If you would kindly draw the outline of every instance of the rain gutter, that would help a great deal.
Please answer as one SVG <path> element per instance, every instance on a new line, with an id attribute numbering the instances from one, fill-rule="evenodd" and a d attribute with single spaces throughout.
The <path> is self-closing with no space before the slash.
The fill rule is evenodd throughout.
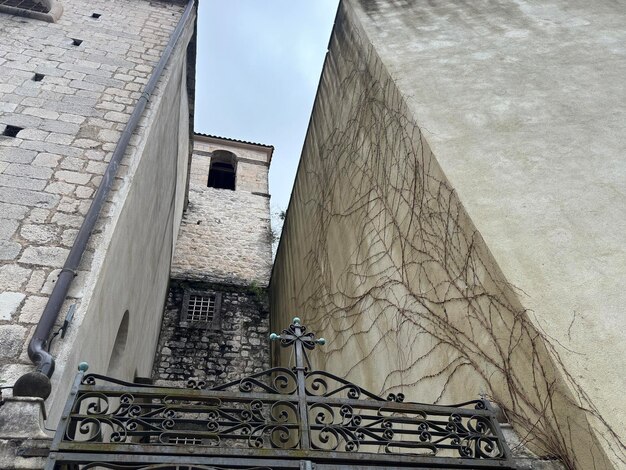
<path id="1" fill-rule="evenodd" d="M 195 0 L 189 0 L 181 18 L 171 36 L 122 133 L 91 204 L 57 280 L 28 346 L 28 356 L 36 366 L 36 372 L 31 372 L 21 376 L 14 385 L 13 396 L 41 396 L 46 399 L 51 389 L 49 378 L 53 375 L 55 368 L 54 358 L 45 347 L 56 322 L 72 282 L 76 275 L 83 254 L 103 206 L 110 192 L 121 161 L 125 154 L 131 137 L 137 127 L 148 102 L 155 88 L 194 9 Z"/>

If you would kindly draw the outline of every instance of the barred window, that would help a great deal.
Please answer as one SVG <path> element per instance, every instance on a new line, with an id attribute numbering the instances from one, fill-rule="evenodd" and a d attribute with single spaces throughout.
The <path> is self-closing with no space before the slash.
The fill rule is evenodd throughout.
<path id="1" fill-rule="evenodd" d="M 198 438 L 190 437 L 180 437 L 176 436 L 178 437 L 173 437 L 169 438 L 169 443 L 173 444 L 184 445 L 201 445 L 202 443 L 202 439 Z"/>
<path id="2" fill-rule="evenodd" d="M 213 329 L 219 329 L 221 326 L 220 312 L 221 308 L 221 293 L 186 291 L 185 292 L 181 316 L 181 321 L 187 322 L 192 326 L 203 327 Z"/>
<path id="3" fill-rule="evenodd" d="M 215 304 L 215 296 L 213 295 L 208 296 L 198 295 L 190 295 L 189 304 L 187 310 L 187 321 L 192 322 L 212 322 L 214 316 Z"/>

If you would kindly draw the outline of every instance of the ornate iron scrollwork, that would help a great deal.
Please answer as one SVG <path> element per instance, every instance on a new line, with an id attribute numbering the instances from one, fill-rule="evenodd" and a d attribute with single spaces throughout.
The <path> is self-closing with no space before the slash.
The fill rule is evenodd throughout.
<path id="1" fill-rule="evenodd" d="M 190 380 L 186 389 L 133 384 L 96 374 L 84 375 L 85 367 L 79 375 L 53 445 L 53 452 L 90 449 L 110 449 L 112 445 L 125 455 L 150 451 L 166 455 L 186 455 L 202 449 L 204 453 L 231 452 L 235 449 L 248 449 L 252 456 L 271 456 L 267 451 L 310 458 L 327 454 L 339 459 L 358 454 L 383 456 L 388 455 L 407 457 L 419 465 L 420 459 L 454 460 L 454 464 L 481 461 L 481 468 L 507 468 L 510 455 L 489 403 L 482 399 L 451 406 L 439 406 L 406 402 L 403 394 L 390 394 L 384 398 L 342 378 L 324 371 L 312 370 L 306 353 L 324 342 L 295 320 L 280 335 L 272 334 L 271 339 L 280 340 L 280 346 L 295 348 L 295 364 L 294 368 L 277 367 L 208 389 L 203 381 Z M 158 465 L 128 465 L 98 462 L 98 467 L 112 469 L 132 469 L 165 468 Z M 189 465 L 189 469 L 229 468 L 224 466 Z"/>

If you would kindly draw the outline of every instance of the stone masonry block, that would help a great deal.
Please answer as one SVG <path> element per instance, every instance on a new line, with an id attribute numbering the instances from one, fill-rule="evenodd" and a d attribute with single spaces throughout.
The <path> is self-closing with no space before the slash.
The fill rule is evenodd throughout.
<path id="1" fill-rule="evenodd" d="M 16 258 L 21 250 L 22 247 L 19 243 L 15 242 L 0 241 L 0 260 L 12 260 Z"/>
<path id="2" fill-rule="evenodd" d="M 71 121 L 67 121 L 63 119 L 63 116 L 74 116 L 66 114 L 61 116 L 60 120 L 56 121 L 51 121 L 47 120 L 42 123 L 39 128 L 46 131 L 64 134 L 73 135 L 79 132 L 79 125 Z M 86 118 L 82 118 L 83 121 Z"/>
<path id="3" fill-rule="evenodd" d="M 57 235 L 57 230 L 55 226 L 50 224 L 34 225 L 36 224 L 24 224 L 20 230 L 20 235 L 25 239 L 31 242 L 40 244 L 44 244 L 51 241 L 55 239 Z"/>
<path id="4" fill-rule="evenodd" d="M 45 153 L 39 153 L 32 163 L 33 166 L 37 166 L 53 168 L 57 166 L 62 156 L 53 154 Z"/>
<path id="5" fill-rule="evenodd" d="M 52 176 L 52 171 L 48 168 L 32 166 L 33 165 L 27 165 L 16 163 L 11 163 L 4 172 L 5 174 L 17 176 L 27 177 L 39 179 L 48 179 Z"/>
<path id="6" fill-rule="evenodd" d="M 80 171 L 84 168 L 85 160 L 81 158 L 72 157 L 68 157 L 63 159 L 63 160 L 60 164 L 60 168 L 62 169 L 74 171 Z"/>
<path id="7" fill-rule="evenodd" d="M 64 113 L 59 116 L 59 120 L 64 122 L 78 124 L 82 123 L 86 118 L 82 116 L 72 114 L 68 114 Z"/>
<path id="8" fill-rule="evenodd" d="M 18 292 L 2 292 L 0 295 L 0 320 L 11 320 L 14 314 L 15 314 L 24 298 L 25 298 L 25 294 Z"/>
<path id="9" fill-rule="evenodd" d="M 31 116 L 20 114 L 11 114 L 7 115 L 0 115 L 0 123 L 9 125 L 8 124 L 25 128 L 37 128 L 41 122 L 41 118 L 35 116 Z"/>
<path id="10" fill-rule="evenodd" d="M 23 129 L 18 135 L 21 139 L 30 140 L 45 141 L 49 134 L 47 131 L 36 129 Z"/>
<path id="11" fill-rule="evenodd" d="M 46 137 L 45 141 L 64 145 L 68 145 L 72 143 L 73 137 L 70 135 L 58 133 L 51 133 Z"/>
<path id="12" fill-rule="evenodd" d="M 0 267 L 0 292 L 12 290 L 19 291 L 23 285 L 29 278 L 31 274 L 31 270 L 14 264 L 6 264 Z"/>
<path id="13" fill-rule="evenodd" d="M 0 202 L 0 213 L 4 218 L 17 219 L 22 219 L 25 215 L 28 210 L 26 207 L 12 204 L 4 203 Z"/>
<path id="14" fill-rule="evenodd" d="M 48 219 L 50 213 L 47 209 L 35 208 L 31 210 L 31 211 L 25 222 L 35 223 L 40 224 L 45 223 Z"/>
<path id="15" fill-rule="evenodd" d="M 0 219 L 0 240 L 9 240 L 16 231 L 18 227 L 18 222 L 14 220 L 6 219 Z"/>
<path id="16" fill-rule="evenodd" d="M 26 177 L 15 176 L 4 174 L 0 174 L 0 186 L 17 188 L 33 190 L 39 190 L 43 189 L 46 185 L 46 181 L 39 179 L 30 178 Z"/>
<path id="17" fill-rule="evenodd" d="M 48 300 L 48 297 L 29 296 L 26 300 L 21 310 L 19 318 L 20 323 L 37 323 L 39 320 Z"/>
<path id="18" fill-rule="evenodd" d="M 113 121 L 122 123 L 126 123 L 129 119 L 129 115 L 127 114 L 114 111 L 110 111 L 105 114 L 105 119 Z"/>
<path id="19" fill-rule="evenodd" d="M 20 163 L 25 164 L 29 163 L 33 161 L 37 155 L 36 151 L 29 150 L 18 148 L 4 148 L 0 147 L 0 161 L 12 163 Z"/>
<path id="20" fill-rule="evenodd" d="M 46 271 L 37 269 L 33 271 L 28 282 L 26 286 L 26 291 L 30 293 L 38 293 L 41 289 L 44 283 L 46 276 Z"/>
<path id="21" fill-rule="evenodd" d="M 23 114 L 30 115 L 46 119 L 50 119 L 54 120 L 58 119 L 59 115 L 57 112 L 39 108 L 25 108 L 22 112 Z"/>
<path id="22" fill-rule="evenodd" d="M 55 213 L 52 218 L 52 222 L 57 224 L 63 227 L 68 227 L 79 228 L 84 220 L 82 216 L 75 215 L 63 213 Z"/>
<path id="23" fill-rule="evenodd" d="M 75 185 L 63 182 L 58 181 L 50 184 L 46 187 L 46 192 L 50 193 L 67 195 L 72 194 L 75 188 Z"/>
<path id="24" fill-rule="evenodd" d="M 50 208 L 55 206 L 59 199 L 57 195 L 43 193 L 36 191 L 7 187 L 0 187 L 0 202 L 5 202 L 19 204 L 27 206 L 33 206 L 46 208 Z"/>
<path id="25" fill-rule="evenodd" d="M 20 258 L 20 262 L 41 266 L 48 266 L 55 267 L 62 266 L 70 250 L 64 248 L 39 246 L 40 247 L 30 246 L 25 249 L 24 252 Z"/>
<path id="26" fill-rule="evenodd" d="M 9 358 L 13 358 L 19 355 L 27 333 L 27 329 L 19 325 L 0 325 L 0 359 Z"/>
<path id="27" fill-rule="evenodd" d="M 92 175 L 83 173 L 62 170 L 56 172 L 54 176 L 58 179 L 70 183 L 79 184 L 83 185 L 88 183 Z"/>
<path id="28" fill-rule="evenodd" d="M 83 199 L 89 198 L 93 195 L 94 191 L 93 189 L 88 187 L 82 186 L 78 186 L 75 191 L 76 198 L 77 197 Z"/>
<path id="29" fill-rule="evenodd" d="M 6 113 L 10 113 L 14 112 L 17 107 L 17 104 L 13 103 L 9 103 L 3 102 L 0 101 L 0 112 Z"/>

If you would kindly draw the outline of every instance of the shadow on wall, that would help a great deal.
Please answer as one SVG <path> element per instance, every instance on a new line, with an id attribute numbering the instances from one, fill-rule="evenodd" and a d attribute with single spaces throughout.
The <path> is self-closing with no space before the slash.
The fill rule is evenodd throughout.
<path id="1" fill-rule="evenodd" d="M 129 322 L 129 311 L 126 310 L 120 323 L 109 362 L 106 375 L 110 377 L 120 377 L 122 370 L 123 370 L 124 358 L 128 336 Z"/>

